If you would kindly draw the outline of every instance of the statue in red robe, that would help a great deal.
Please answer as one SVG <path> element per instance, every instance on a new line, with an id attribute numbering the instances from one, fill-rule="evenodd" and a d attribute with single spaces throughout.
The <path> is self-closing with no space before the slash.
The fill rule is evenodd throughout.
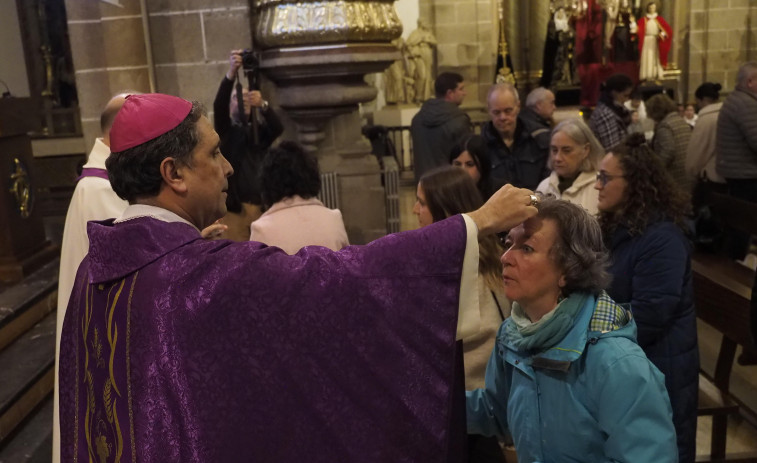
<path id="1" fill-rule="evenodd" d="M 640 53 L 640 69 L 639 76 L 640 80 L 661 80 L 663 76 L 663 72 L 668 62 L 668 54 L 670 50 L 672 42 L 672 28 L 657 12 L 658 6 L 656 1 L 648 3 L 646 15 L 638 20 L 639 49 Z"/>

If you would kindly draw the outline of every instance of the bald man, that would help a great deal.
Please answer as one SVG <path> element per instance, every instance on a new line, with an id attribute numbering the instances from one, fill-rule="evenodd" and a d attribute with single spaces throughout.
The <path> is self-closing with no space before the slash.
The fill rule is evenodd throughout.
<path id="1" fill-rule="evenodd" d="M 91 220 L 101 220 L 120 216 L 129 204 L 117 196 L 110 185 L 104 163 L 110 154 L 110 130 L 116 115 L 124 102 L 126 94 L 118 94 L 107 103 L 101 114 L 101 137 L 96 139 L 77 183 L 67 212 L 61 248 L 61 256 L 59 276 L 56 340 L 56 372 L 59 364 L 60 338 L 63 321 L 76 274 L 76 270 L 88 251 L 89 244 L 86 231 L 87 222 Z M 58 378 L 56 374 L 54 402 L 53 463 L 59 462 L 59 450 L 58 393 Z"/>
<path id="2" fill-rule="evenodd" d="M 518 93 L 514 86 L 508 83 L 499 83 L 491 87 L 487 96 L 487 110 L 491 120 L 483 128 L 481 134 L 486 143 L 488 156 L 491 166 L 490 182 L 493 192 L 507 184 L 522 188 L 535 189 L 541 181 L 549 175 L 549 170 L 546 168 L 550 138 L 548 129 L 530 127 L 521 116 L 521 106 Z"/>

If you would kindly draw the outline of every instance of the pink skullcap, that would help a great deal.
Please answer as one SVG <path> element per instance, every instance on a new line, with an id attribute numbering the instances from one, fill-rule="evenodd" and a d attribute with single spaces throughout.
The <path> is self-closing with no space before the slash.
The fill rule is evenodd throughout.
<path id="1" fill-rule="evenodd" d="M 110 146 L 111 152 L 120 152 L 139 145 L 156 138 L 177 127 L 187 116 L 191 110 L 192 103 L 179 97 L 162 94 L 140 94 L 127 96 L 123 105 L 115 117 L 110 133 Z"/>

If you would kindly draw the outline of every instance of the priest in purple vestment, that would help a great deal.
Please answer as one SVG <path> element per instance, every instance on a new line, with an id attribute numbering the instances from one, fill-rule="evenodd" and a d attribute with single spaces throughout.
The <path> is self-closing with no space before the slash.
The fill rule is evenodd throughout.
<path id="1" fill-rule="evenodd" d="M 416 231 L 391 235 L 364 246 L 350 246 L 337 253 L 321 247 L 307 247 L 291 257 L 280 249 L 253 242 L 203 241 L 199 231 L 224 215 L 230 165 L 219 150 L 219 138 L 198 104 L 166 95 L 130 95 L 113 123 L 107 169 L 115 192 L 131 204 L 119 218 L 88 224 L 90 250 L 79 269 L 62 330 L 60 376 L 61 461 L 235 462 L 427 462 L 462 461 L 459 443 L 465 424 L 451 423 L 455 338 L 476 331 L 478 235 L 506 230 L 537 213 L 531 191 L 505 186 L 478 211 L 450 218 Z"/>

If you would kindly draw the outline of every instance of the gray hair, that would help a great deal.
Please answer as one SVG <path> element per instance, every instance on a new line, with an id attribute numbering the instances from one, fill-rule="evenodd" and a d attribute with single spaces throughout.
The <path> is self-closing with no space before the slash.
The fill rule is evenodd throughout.
<path id="1" fill-rule="evenodd" d="M 520 99 L 518 92 L 513 84 L 506 82 L 498 83 L 491 86 L 487 94 L 486 100 L 488 105 L 492 95 L 499 92 L 510 92 L 514 97 L 516 103 L 519 103 Z"/>
<path id="2" fill-rule="evenodd" d="M 604 244 L 602 232 L 598 220 L 582 207 L 563 200 L 549 198 L 542 201 L 538 206 L 540 218 L 553 220 L 556 224 L 557 230 L 557 238 L 551 249 L 550 254 L 565 277 L 565 285 L 562 289 L 563 295 L 567 296 L 574 292 L 587 292 L 595 294 L 607 288 L 611 281 L 611 276 L 607 269 L 609 264 L 609 254 Z"/>
<path id="3" fill-rule="evenodd" d="M 601 160 L 605 154 L 605 150 L 586 123 L 579 118 L 570 118 L 561 122 L 552 130 L 551 137 L 553 137 L 557 132 L 561 132 L 567 136 L 576 143 L 580 145 L 589 144 L 589 155 L 584 159 L 579 167 L 581 172 L 588 172 L 597 171 Z M 549 162 L 549 167 L 552 168 L 552 159 L 550 155 Z"/>
<path id="4" fill-rule="evenodd" d="M 546 100 L 551 92 L 549 89 L 543 87 L 539 87 L 531 91 L 527 96 L 525 104 L 527 108 L 534 108 L 541 102 Z"/>
<path id="5" fill-rule="evenodd" d="M 749 78 L 757 72 L 757 62 L 752 61 L 744 63 L 739 69 L 737 76 L 737 85 L 740 87 L 745 87 Z"/>

